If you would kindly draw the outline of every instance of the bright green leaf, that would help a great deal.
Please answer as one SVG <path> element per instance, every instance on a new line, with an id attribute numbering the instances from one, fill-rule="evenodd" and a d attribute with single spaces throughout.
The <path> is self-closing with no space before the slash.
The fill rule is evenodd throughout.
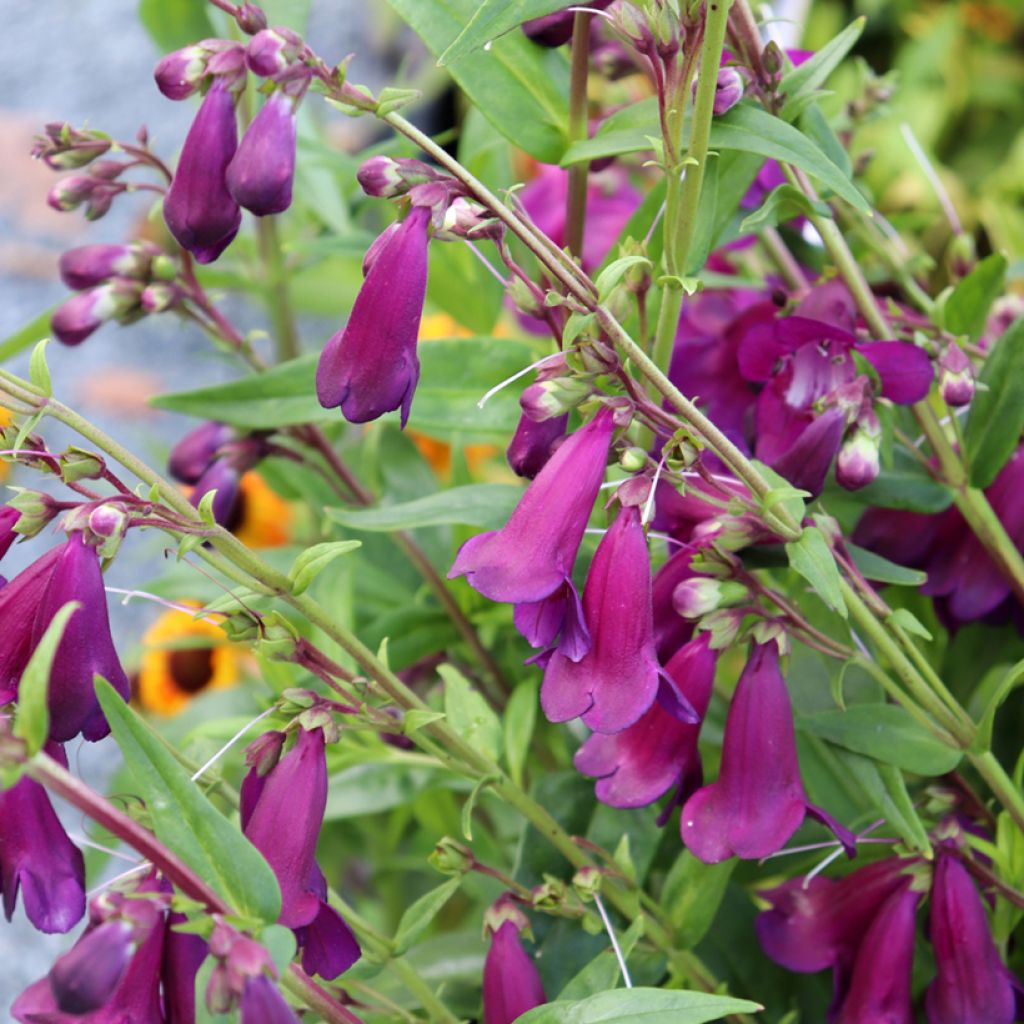
<path id="1" fill-rule="evenodd" d="M 0 342 L 0 363 L 20 353 L 50 334 L 50 322 L 54 311 L 52 308 L 45 311 L 18 330 Z"/>
<path id="2" fill-rule="evenodd" d="M 902 586 L 921 587 L 927 580 L 927 573 L 902 566 L 866 549 L 846 541 L 846 548 L 856 566 L 867 579 L 878 582 Z"/>
<path id="3" fill-rule="evenodd" d="M 216 35 L 209 17 L 209 4 L 202 0 L 140 0 L 138 12 L 140 20 L 159 50 L 168 52 Z"/>
<path id="4" fill-rule="evenodd" d="M 450 878 L 415 901 L 404 912 L 399 922 L 394 941 L 394 955 L 400 955 L 410 948 L 423 934 L 440 911 L 458 889 L 463 877 L 458 875 Z"/>
<path id="5" fill-rule="evenodd" d="M 452 43 L 440 56 L 438 63 L 444 65 L 453 63 L 472 51 L 480 48 L 519 26 L 526 21 L 546 15 L 562 9 L 565 5 L 559 0 L 483 0 L 470 20 Z"/>
<path id="6" fill-rule="evenodd" d="M 945 327 L 955 334 L 967 335 L 975 341 L 982 332 L 993 302 L 1003 292 L 1008 264 L 1005 255 L 994 253 L 980 261 L 956 286 L 944 305 Z"/>
<path id="7" fill-rule="evenodd" d="M 824 535 L 818 527 L 807 526 L 803 531 L 799 539 L 784 545 L 791 567 L 807 580 L 817 595 L 831 608 L 845 618 L 848 613 L 841 592 L 839 570 Z"/>
<path id="8" fill-rule="evenodd" d="M 754 233 L 769 227 L 774 227 L 797 216 L 817 213 L 826 217 L 832 217 L 829 208 L 824 204 L 814 204 L 796 188 L 788 184 L 783 184 L 770 191 L 759 208 L 744 218 L 739 227 L 740 235 Z"/>
<path id="9" fill-rule="evenodd" d="M 701 941 L 714 921 L 736 862 L 734 858 L 715 864 L 706 864 L 697 859 L 689 850 L 683 850 L 676 859 L 666 878 L 659 901 L 669 921 L 674 927 L 675 946 L 681 949 L 691 949 Z"/>
<path id="10" fill-rule="evenodd" d="M 859 17 L 799 66 L 783 75 L 778 91 L 786 97 L 781 113 L 782 118 L 788 121 L 793 119 L 802 104 L 802 100 L 819 89 L 847 55 L 860 38 L 866 23 L 866 17 Z"/>
<path id="11" fill-rule="evenodd" d="M 471 683 L 452 665 L 441 665 L 438 670 L 444 682 L 444 706 L 449 725 L 461 738 L 490 759 L 496 761 L 501 754 L 502 734 L 501 724 L 495 713 L 480 694 L 473 688 Z"/>
<path id="12" fill-rule="evenodd" d="M 511 777 L 516 784 L 522 786 L 524 775 L 524 769 L 535 725 L 539 683 L 535 678 L 518 684 L 509 697 L 503 716 L 506 759 Z"/>
<path id="13" fill-rule="evenodd" d="M 299 594 L 305 591 L 319 573 L 338 557 L 357 549 L 362 546 L 362 542 L 355 540 L 324 542 L 303 550 L 297 557 L 289 573 L 294 593 Z"/>
<path id="14" fill-rule="evenodd" d="M 30 359 L 29 376 L 32 383 L 48 397 L 53 393 L 51 376 L 46 357 L 46 348 L 49 343 L 49 339 L 43 339 L 34 346 Z"/>
<path id="15" fill-rule="evenodd" d="M 619 981 L 621 970 L 618 959 L 613 949 L 609 947 L 601 952 L 575 975 L 569 981 L 559 993 L 556 1001 L 575 1001 L 582 1000 L 589 996 L 615 988 Z M 619 939 L 619 944 L 622 954 L 628 965 L 629 957 L 644 932 L 644 918 L 640 915 Z"/>
<path id="16" fill-rule="evenodd" d="M 600 993 L 578 1002 L 560 1001 L 542 1005 L 517 1018 L 517 1024 L 700 1024 L 721 1019 L 732 1014 L 757 1012 L 764 1008 L 755 1003 L 731 997 L 697 992 L 636 987 Z"/>

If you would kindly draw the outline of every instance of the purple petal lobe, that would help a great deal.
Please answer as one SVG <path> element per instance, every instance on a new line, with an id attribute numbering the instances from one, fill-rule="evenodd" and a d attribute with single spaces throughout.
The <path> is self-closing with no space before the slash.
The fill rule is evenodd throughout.
<path id="1" fill-rule="evenodd" d="M 881 395 L 899 404 L 912 404 L 926 397 L 930 388 L 934 374 L 933 368 L 926 352 L 911 343 L 894 341 L 857 343 L 856 349 L 878 372 L 882 386 Z"/>

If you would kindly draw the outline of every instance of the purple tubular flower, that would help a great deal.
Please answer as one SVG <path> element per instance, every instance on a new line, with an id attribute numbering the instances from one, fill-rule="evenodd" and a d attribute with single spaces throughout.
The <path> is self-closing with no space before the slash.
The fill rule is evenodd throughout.
<path id="1" fill-rule="evenodd" d="M 85 912 L 85 876 L 83 855 L 67 836 L 43 787 L 32 779 L 24 778 L 0 794 L 0 883 L 2 888 L 4 912 L 7 920 L 11 920 L 20 887 L 26 915 L 35 927 L 44 933 L 65 933 L 77 924 Z"/>
<path id="2" fill-rule="evenodd" d="M 392 410 L 401 408 L 401 425 L 405 427 L 420 371 L 416 347 L 427 281 L 427 253 L 430 209 L 415 206 L 373 260 L 345 328 L 329 340 L 320 357 L 316 379 L 317 397 L 324 408 L 340 407 L 347 421 L 359 423 L 371 421 Z"/>
<path id="3" fill-rule="evenodd" d="M 566 440 L 529 485 L 504 528 L 475 536 L 461 546 L 448 578 L 465 575 L 469 584 L 491 600 L 520 604 L 540 601 L 556 592 L 569 577 L 594 503 L 603 480 L 614 423 L 612 410 L 602 409 L 595 418 Z"/>
<path id="4" fill-rule="evenodd" d="M 742 99 L 744 90 L 744 82 L 736 68 L 724 67 L 719 69 L 716 84 L 716 89 L 713 107 L 713 115 L 718 116 L 723 115 Z"/>
<path id="5" fill-rule="evenodd" d="M 591 649 L 592 637 L 586 622 L 583 606 L 572 580 L 566 579 L 558 590 L 541 601 L 515 605 L 514 624 L 531 646 L 547 651 L 555 645 L 556 637 L 558 651 L 573 662 L 578 662 Z"/>
<path id="6" fill-rule="evenodd" d="M 228 189 L 237 203 L 257 216 L 277 214 L 287 210 L 291 203 L 296 157 L 296 118 L 293 100 L 283 92 L 278 91 L 270 95 L 247 129 L 235 154 L 227 168 L 226 179 Z"/>
<path id="7" fill-rule="evenodd" d="M 0 560 L 4 557 L 18 536 L 15 527 L 22 514 L 16 509 L 10 506 L 1 506 L 0 511 Z"/>
<path id="8" fill-rule="evenodd" d="M 56 612 L 69 601 L 78 601 L 80 606 L 69 619 L 55 656 L 49 682 L 50 739 L 64 743 L 80 733 L 88 740 L 99 740 L 108 734 L 109 727 L 96 699 L 93 682 L 96 675 L 103 676 L 127 702 L 130 695 L 130 685 L 112 642 L 102 574 L 97 550 L 86 542 L 84 534 L 77 532 L 70 535 L 61 549 L 36 611 L 32 629 L 31 649 L 35 648 Z"/>
<path id="9" fill-rule="evenodd" d="M 51 327 L 57 340 L 66 345 L 72 346 L 81 343 L 107 321 L 122 316 L 138 306 L 142 290 L 141 284 L 124 279 L 116 279 L 108 283 L 94 287 L 73 296 L 60 305 L 55 311 L 51 319 Z"/>
<path id="10" fill-rule="evenodd" d="M 281 887 L 282 905 L 279 923 L 295 930 L 297 938 L 304 944 L 303 964 L 328 978 L 336 977 L 360 958 L 359 946 L 346 923 L 326 903 L 326 884 L 315 860 L 315 851 L 326 805 L 327 775 L 323 729 L 300 730 L 296 745 L 264 776 L 251 769 L 243 782 L 241 812 L 243 832 L 269 862 Z"/>
<path id="11" fill-rule="evenodd" d="M 195 978 L 208 953 L 207 942 L 199 936 L 175 930 L 174 926 L 187 920 L 184 914 L 170 913 L 167 918 L 161 972 L 166 1016 L 169 1024 L 196 1024 L 195 1001 Z"/>
<path id="12" fill-rule="evenodd" d="M 176 479 L 187 484 L 196 484 L 209 467 L 221 448 L 234 437 L 234 431 L 226 424 L 214 422 L 206 422 L 188 433 L 172 449 L 168 462 L 169 473 Z"/>
<path id="13" fill-rule="evenodd" d="M 595 790 L 598 799 L 612 807 L 629 808 L 645 806 L 664 794 L 673 784 L 680 783 L 687 796 L 700 781 L 701 766 L 697 743 L 701 724 L 685 723 L 664 708 L 658 699 L 635 724 L 614 735 L 593 734 L 578 750 L 574 759 L 575 767 L 583 774 L 598 777 Z M 667 664 L 665 670 L 675 688 L 703 719 L 710 699 L 717 655 L 710 648 L 710 634 L 705 633 L 682 648 Z"/>
<path id="14" fill-rule="evenodd" d="M 281 994 L 276 984 L 267 975 L 259 975 L 248 980 L 243 991 L 240 1003 L 241 1015 L 241 1024 L 299 1024 L 299 1019 Z"/>
<path id="15" fill-rule="evenodd" d="M 130 961 L 133 950 L 133 929 L 128 922 L 121 920 L 109 920 L 86 932 L 71 950 L 59 957 L 50 970 L 49 981 L 58 1009 L 66 1013 L 80 1015 L 92 1012 L 108 1001 L 119 983 Z"/>
<path id="16" fill-rule="evenodd" d="M 483 976 L 483 998 L 484 1024 L 511 1024 L 524 1013 L 547 1001 L 536 965 L 523 948 L 516 923 L 506 919 L 493 933 L 484 965 Z"/>
<path id="17" fill-rule="evenodd" d="M 653 703 L 657 694 L 660 669 L 654 646 L 651 574 L 646 540 L 638 507 L 623 507 L 596 550 L 583 594 L 583 614 L 594 639 L 591 648 L 578 662 L 556 651 L 547 665 L 541 690 L 541 707 L 550 721 L 560 722 L 579 717 L 595 732 L 616 733 L 637 722 Z"/>
<path id="18" fill-rule="evenodd" d="M 219 78 L 214 80 L 187 135 L 173 180 L 164 201 L 164 216 L 170 232 L 182 247 L 192 253 L 197 261 L 204 264 L 214 261 L 234 239 L 241 222 L 241 210 L 226 186 L 225 173 L 237 149 L 237 129 L 234 98 L 226 81 Z"/>
<path id="19" fill-rule="evenodd" d="M 913 1024 L 914 1018 L 911 1001 L 911 973 L 915 933 L 915 914 L 921 895 L 912 888 L 909 878 L 881 907 L 863 938 L 853 969 L 848 993 L 834 1018 L 835 1024 L 864 1024 L 871 1021 L 880 1024 Z"/>
<path id="20" fill-rule="evenodd" d="M 246 62 L 249 70 L 262 77 L 270 77 L 281 74 L 298 55 L 302 48 L 302 39 L 289 29 L 282 27 L 262 29 L 252 37 L 246 49 Z"/>
<path id="21" fill-rule="evenodd" d="M 523 414 L 520 418 L 515 432 L 506 452 L 506 458 L 511 469 L 519 476 L 530 479 L 534 479 L 552 456 L 555 443 L 564 438 L 568 423 L 568 414 L 541 422 L 537 422 Z"/>
<path id="22" fill-rule="evenodd" d="M 198 507 L 203 497 L 212 491 L 216 492 L 213 497 L 212 510 L 214 521 L 220 525 L 230 528 L 234 521 L 239 508 L 241 474 L 229 459 L 219 458 L 213 461 L 195 484 L 189 499 L 194 506 Z"/>
<path id="23" fill-rule="evenodd" d="M 1009 973 L 1001 962 L 991 935 L 983 902 L 967 870 L 953 854 L 944 853 L 939 856 L 933 883 L 929 930 L 938 972 L 926 995 L 926 1007 L 929 1024 L 1011 1024 L 1016 1019 L 1014 986 Z"/>
<path id="24" fill-rule="evenodd" d="M 684 843 L 702 862 L 717 863 L 734 855 L 746 859 L 759 859 L 779 850 L 803 821 L 807 802 L 800 777 L 791 704 L 779 665 L 776 644 L 754 644 L 736 689 L 727 718 L 719 779 L 691 796 L 682 810 L 681 832 Z"/>
<path id="25" fill-rule="evenodd" d="M 832 407 L 813 419 L 786 451 L 772 462 L 772 467 L 795 487 L 807 491 L 813 496 L 819 495 L 823 489 L 829 469 L 836 455 L 840 450 L 846 426 L 846 418 L 842 410 Z"/>

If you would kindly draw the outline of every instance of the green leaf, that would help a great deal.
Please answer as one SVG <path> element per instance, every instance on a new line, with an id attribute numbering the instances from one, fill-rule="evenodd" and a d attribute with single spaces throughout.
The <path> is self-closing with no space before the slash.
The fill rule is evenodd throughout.
<path id="1" fill-rule="evenodd" d="M 511 778 L 519 786 L 523 785 L 524 769 L 535 726 L 539 680 L 531 679 L 518 684 L 509 697 L 503 716 L 505 754 Z"/>
<path id="2" fill-rule="evenodd" d="M 882 468 L 875 480 L 857 492 L 858 499 L 866 506 L 876 506 L 932 514 L 944 511 L 952 504 L 953 496 L 949 489 L 933 480 L 921 466 L 909 456 L 896 451 L 893 468 Z"/>
<path id="3" fill-rule="evenodd" d="M 602 270 L 595 283 L 598 291 L 599 299 L 603 302 L 612 290 L 631 267 L 643 264 L 649 267 L 653 266 L 650 260 L 640 255 L 630 255 L 616 259 Z"/>
<path id="4" fill-rule="evenodd" d="M 418 899 L 407 908 L 399 922 L 394 941 L 394 955 L 401 955 L 413 945 L 423 934 L 440 911 L 458 889 L 463 877 L 458 875 L 450 878 Z"/>
<path id="5" fill-rule="evenodd" d="M 827 217 L 832 217 L 829 208 L 824 204 L 814 204 L 796 188 L 788 184 L 781 184 L 767 195 L 759 208 L 744 218 L 739 227 L 739 234 L 750 234 L 769 227 L 774 227 L 797 216 L 815 213 Z"/>
<path id="6" fill-rule="evenodd" d="M 676 859 L 666 878 L 659 901 L 669 921 L 674 927 L 675 948 L 691 949 L 701 941 L 711 926 L 724 896 L 730 877 L 737 862 L 735 857 L 717 864 L 704 864 L 688 850 L 683 850 Z"/>
<path id="7" fill-rule="evenodd" d="M 159 49 L 165 51 L 175 50 L 216 35 L 208 14 L 209 5 L 203 0 L 140 0 L 138 11 L 139 19 Z"/>
<path id="8" fill-rule="evenodd" d="M 513 143 L 541 162 L 557 164 L 566 146 L 568 120 L 568 63 L 563 53 L 537 46 L 520 33 L 510 33 L 495 41 L 486 51 L 468 52 L 449 70 L 454 80 L 497 130 Z M 389 0 L 390 5 L 420 37 L 435 57 L 445 52 L 478 10 L 477 0 Z"/>
<path id="9" fill-rule="evenodd" d="M 810 493 L 795 488 L 782 476 L 766 465 L 756 460 L 751 461 L 761 475 L 771 484 L 772 489 L 765 498 L 764 503 L 765 511 L 771 511 L 776 505 L 780 507 L 797 523 L 802 522 L 806 511 L 804 499 Z"/>
<path id="10" fill-rule="evenodd" d="M 928 776 L 940 775 L 953 770 L 962 758 L 962 752 L 947 746 L 927 732 L 902 707 L 886 704 L 852 704 L 845 710 L 829 710 L 799 716 L 796 723 L 798 728 L 852 751 L 916 774 Z"/>
<path id="11" fill-rule="evenodd" d="M 483 0 L 469 22 L 447 49 L 439 57 L 438 64 L 443 66 L 457 61 L 471 51 L 482 47 L 527 21 L 562 9 L 565 5 L 559 0 Z"/>
<path id="12" fill-rule="evenodd" d="M 503 287 L 467 244 L 435 244 L 429 247 L 428 301 L 438 306 L 461 326 L 479 335 L 490 335 L 502 310 Z"/>
<path id="13" fill-rule="evenodd" d="M 14 735 L 26 741 L 27 753 L 30 757 L 42 749 L 46 741 L 49 727 L 49 717 L 47 697 L 51 670 L 57 650 L 71 616 L 82 606 L 79 601 L 70 601 L 58 609 L 32 654 L 21 676 L 18 686 L 18 705 L 13 729 Z"/>
<path id="14" fill-rule="evenodd" d="M 991 485 L 1016 448 L 1024 426 L 1024 317 L 1014 322 L 995 344 L 980 373 L 980 385 L 973 398 L 966 430 L 966 449 L 972 486 L 983 489 Z"/>
<path id="15" fill-rule="evenodd" d="M 469 782 L 437 767 L 399 762 L 383 761 L 358 764 L 330 776 L 325 820 L 338 820 L 376 814 L 411 802 L 420 792 L 441 788 L 459 791 L 469 791 Z"/>
<path id="16" fill-rule="evenodd" d="M 828 606 L 845 618 L 847 611 L 841 592 L 839 571 L 825 537 L 818 527 L 807 526 L 803 531 L 799 539 L 785 544 L 785 548 L 791 567 L 808 581 L 816 593 Z"/>
<path id="17" fill-rule="evenodd" d="M 686 274 L 696 274 L 704 267 L 714 242 L 718 201 L 718 185 L 720 158 L 718 152 L 710 152 L 706 161 L 693 232 L 684 272 Z"/>
<path id="18" fill-rule="evenodd" d="M 325 510 L 332 520 L 346 527 L 373 532 L 386 532 L 432 526 L 458 524 L 490 529 L 503 526 L 523 493 L 522 488 L 511 484 L 472 484 L 450 489 L 407 502 L 364 509 L 332 508 Z"/>
<path id="19" fill-rule="evenodd" d="M 932 634 L 908 608 L 897 608 L 889 615 L 889 620 L 900 626 L 906 631 L 929 642 L 933 640 Z"/>
<path id="20" fill-rule="evenodd" d="M 96 678 L 96 693 L 113 735 L 142 795 L 160 841 L 183 860 L 237 912 L 268 924 L 276 922 L 280 912 L 280 893 L 276 877 L 263 857 L 237 827 L 220 814 L 161 740 L 106 681 Z"/>
<path id="21" fill-rule="evenodd" d="M 893 766 L 876 762 L 871 759 L 847 750 L 837 749 L 836 754 L 858 787 L 913 850 L 927 851 L 931 848 L 927 833 L 913 805 L 900 770 Z"/>
<path id="22" fill-rule="evenodd" d="M 18 330 L 0 342 L 0 363 L 20 353 L 50 334 L 50 323 L 55 307 L 45 311 Z"/>
<path id="23" fill-rule="evenodd" d="M 444 682 L 444 706 L 449 725 L 460 737 L 491 760 L 496 761 L 500 756 L 502 744 L 502 733 L 501 724 L 494 712 L 480 694 L 473 689 L 472 685 L 453 665 L 441 665 L 438 670 Z"/>
<path id="24" fill-rule="evenodd" d="M 976 340 L 982 332 L 990 309 L 994 301 L 1003 292 L 1008 264 L 1005 256 L 999 253 L 993 253 L 978 263 L 969 274 L 958 283 L 944 305 L 945 328 L 956 334 L 968 335 L 972 340 Z"/>
<path id="25" fill-rule="evenodd" d="M 894 585 L 919 587 L 927 583 L 927 573 L 902 566 L 866 549 L 846 541 L 846 548 L 854 563 L 863 575 L 870 580 Z"/>
<path id="26" fill-rule="evenodd" d="M 488 775 L 479 779 L 473 787 L 463 805 L 461 813 L 461 826 L 463 835 L 467 842 L 471 842 L 473 838 L 472 827 L 472 818 L 478 798 L 487 787 L 500 779 L 500 775 Z"/>
<path id="27" fill-rule="evenodd" d="M 847 55 L 859 39 L 867 21 L 863 16 L 856 19 L 805 62 L 783 75 L 778 89 L 786 98 L 781 113 L 782 118 L 791 121 L 802 108 L 803 101 L 819 89 Z"/>
<path id="28" fill-rule="evenodd" d="M 578 1002 L 559 1001 L 542 1005 L 517 1018 L 517 1024 L 700 1024 L 721 1019 L 732 1014 L 757 1012 L 763 1009 L 759 1004 L 731 997 L 697 992 L 636 987 L 600 993 Z"/>
<path id="29" fill-rule="evenodd" d="M 977 732 L 971 749 L 983 754 L 991 749 L 992 733 L 996 713 L 1009 694 L 1024 680 L 1024 661 L 1020 661 L 1007 671 L 1000 683 L 989 699 L 982 714 L 978 720 Z"/>
<path id="30" fill-rule="evenodd" d="M 355 540 L 320 543 L 304 550 L 297 556 L 289 574 L 295 595 L 305 591 L 319 573 L 336 558 L 357 549 L 362 546 L 362 542 Z"/>
<path id="31" fill-rule="evenodd" d="M 618 983 L 621 971 L 618 959 L 613 949 L 609 947 L 601 952 L 568 981 L 557 997 L 557 1001 L 578 1001 L 597 993 L 614 988 Z M 629 957 L 643 933 L 645 919 L 640 915 L 619 939 L 619 944 L 622 954 L 628 965 Z"/>
<path id="32" fill-rule="evenodd" d="M 51 376 L 46 357 L 46 348 L 49 343 L 48 337 L 38 342 L 33 349 L 30 359 L 29 376 L 32 383 L 48 397 L 53 393 Z"/>

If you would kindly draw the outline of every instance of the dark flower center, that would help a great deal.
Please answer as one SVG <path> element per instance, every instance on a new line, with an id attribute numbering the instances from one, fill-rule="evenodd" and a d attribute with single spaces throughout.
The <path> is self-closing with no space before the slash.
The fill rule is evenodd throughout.
<path id="1" fill-rule="evenodd" d="M 197 693 L 209 684 L 213 675 L 213 649 L 206 647 L 197 647 L 172 651 L 169 657 L 169 668 L 171 676 L 177 688 L 187 693 Z"/>

